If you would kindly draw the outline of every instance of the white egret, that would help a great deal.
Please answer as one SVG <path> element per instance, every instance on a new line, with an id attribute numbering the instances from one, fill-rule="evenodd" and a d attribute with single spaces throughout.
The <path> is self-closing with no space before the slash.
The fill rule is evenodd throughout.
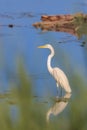
<path id="1" fill-rule="evenodd" d="M 67 93 L 71 93 L 71 90 L 67 76 L 65 74 L 60 68 L 56 67 L 52 68 L 51 64 L 51 60 L 54 55 L 55 54 L 54 49 L 50 44 L 45 44 L 47 45 L 40 46 L 37 48 L 46 48 L 50 49 L 51 52 L 48 57 L 47 62 L 47 66 L 49 73 L 53 76 L 56 81 L 57 87 L 57 91 L 59 86 L 63 88 L 64 88 L 64 89 Z"/>

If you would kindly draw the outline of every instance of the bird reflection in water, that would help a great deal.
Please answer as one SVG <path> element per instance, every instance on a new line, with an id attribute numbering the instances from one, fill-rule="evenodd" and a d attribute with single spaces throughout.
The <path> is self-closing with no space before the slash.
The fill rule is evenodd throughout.
<path id="1" fill-rule="evenodd" d="M 62 112 L 66 107 L 68 104 L 69 100 L 71 96 L 71 93 L 66 93 L 65 96 L 58 98 L 56 98 L 55 103 L 48 111 L 46 115 L 46 119 L 48 123 L 50 119 L 50 115 L 52 115 L 56 116 Z"/>

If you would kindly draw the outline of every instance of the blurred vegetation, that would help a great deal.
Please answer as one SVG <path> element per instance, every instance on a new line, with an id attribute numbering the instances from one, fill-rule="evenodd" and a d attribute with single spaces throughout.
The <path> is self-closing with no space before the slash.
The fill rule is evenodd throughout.
<path id="1" fill-rule="evenodd" d="M 19 65 L 18 70 L 18 80 L 15 84 L 9 83 L 11 89 L 10 92 L 4 95 L 2 94 L 0 97 L 1 97 L 0 102 L 0 129 L 3 130 L 59 130 L 65 129 L 63 130 L 86 130 L 87 128 L 87 102 L 86 104 L 87 98 L 87 83 L 80 75 L 82 74 L 76 74 L 74 73 L 71 78 L 72 87 L 73 91 L 73 95 L 68 105 L 68 110 L 67 108 L 66 114 L 63 113 L 58 116 L 52 120 L 51 119 L 49 123 L 46 122 L 46 111 L 47 113 L 46 107 L 42 104 L 35 103 L 33 100 L 32 91 L 32 87 L 30 79 L 27 73 L 22 65 Z M 13 110 L 12 105 L 15 109 L 16 107 L 16 112 L 12 111 L 12 114 L 11 112 L 12 108 Z M 15 115 L 15 120 L 14 118 Z"/>
<path id="2" fill-rule="evenodd" d="M 73 21 L 76 27 L 75 30 L 77 34 L 78 38 L 80 38 L 85 35 L 87 35 L 87 16 L 83 17 L 85 16 L 81 13 L 76 13 L 74 16 L 74 21 Z"/>

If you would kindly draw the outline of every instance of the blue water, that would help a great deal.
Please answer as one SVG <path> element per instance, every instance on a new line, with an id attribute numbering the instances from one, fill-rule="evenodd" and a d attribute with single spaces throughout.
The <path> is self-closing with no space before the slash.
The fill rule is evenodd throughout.
<path id="1" fill-rule="evenodd" d="M 37 49 L 37 46 L 47 43 L 51 43 L 55 49 L 56 53 L 55 57 L 52 61 L 52 65 L 54 66 L 58 66 L 65 71 L 68 76 L 69 78 L 71 73 L 71 72 L 76 71 L 81 71 L 81 72 L 84 78 L 85 77 L 85 73 L 86 67 L 84 60 L 84 49 L 79 45 L 81 45 L 81 41 L 77 39 L 78 38 L 67 33 L 55 32 L 51 32 L 41 33 L 41 31 L 40 30 L 36 30 L 32 25 L 34 23 L 40 21 L 40 19 L 41 15 L 46 14 L 50 15 L 52 14 L 56 15 L 57 14 L 71 14 L 79 12 L 87 13 L 87 4 L 86 0 L 82 1 L 83 0 L 68 0 L 67 2 L 62 0 L 61 1 L 53 0 L 55 1 L 45 0 L 44 1 L 38 0 L 14 0 L 16 1 L 8 0 L 9 1 L 4 0 L 0 0 L 0 56 L 0 81 L 1 91 L 5 91 L 8 89 L 9 85 L 10 78 L 15 78 L 10 76 L 14 75 L 17 71 L 17 66 L 16 64 L 18 59 L 22 58 L 27 71 L 30 76 L 32 80 L 32 83 L 35 95 L 47 95 L 48 93 L 46 90 L 50 91 L 49 92 L 49 94 L 56 95 L 56 87 L 55 82 L 51 76 L 49 74 L 46 65 L 46 60 L 49 53 L 49 51 L 47 50 L 41 50 Z M 66 57 L 70 60 L 69 63 L 64 64 L 64 59 L 66 59 Z M 13 27 L 9 26 L 13 24 Z M 58 42 L 62 42 L 61 44 Z"/>

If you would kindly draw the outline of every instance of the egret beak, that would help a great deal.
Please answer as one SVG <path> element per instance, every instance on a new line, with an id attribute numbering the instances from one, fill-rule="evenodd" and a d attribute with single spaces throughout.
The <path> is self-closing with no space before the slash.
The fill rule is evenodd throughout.
<path id="1" fill-rule="evenodd" d="M 38 48 L 46 48 L 46 46 L 44 45 L 42 46 L 38 46 Z"/>

